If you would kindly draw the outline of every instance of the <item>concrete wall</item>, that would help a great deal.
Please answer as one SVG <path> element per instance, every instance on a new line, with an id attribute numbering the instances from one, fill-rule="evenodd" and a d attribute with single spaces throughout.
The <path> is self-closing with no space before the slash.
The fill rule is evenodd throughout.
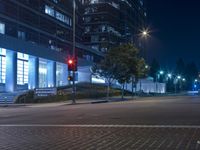
<path id="1" fill-rule="evenodd" d="M 145 93 L 159 93 L 163 94 L 166 93 L 166 84 L 164 83 L 160 83 L 147 80 L 141 80 L 137 83 L 136 88 L 136 90 L 134 87 L 134 91 L 143 91 Z M 125 90 L 132 91 L 132 85 L 133 84 L 129 83 L 127 84 L 126 84 L 125 88 L 127 89 Z"/>
<path id="2" fill-rule="evenodd" d="M 92 74 L 90 70 L 90 67 L 92 66 L 87 66 L 83 67 L 79 67 L 78 70 L 78 83 L 82 82 L 86 82 L 91 83 L 92 78 Z"/>

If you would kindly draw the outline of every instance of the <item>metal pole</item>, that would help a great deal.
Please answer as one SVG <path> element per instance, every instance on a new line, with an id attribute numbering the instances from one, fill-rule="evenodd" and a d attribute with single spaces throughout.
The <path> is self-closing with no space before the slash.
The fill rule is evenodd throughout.
<path id="1" fill-rule="evenodd" d="M 156 95 L 158 91 L 158 84 L 157 86 L 158 79 L 158 75 L 156 73 L 156 93 L 155 91 Z"/>
<path id="2" fill-rule="evenodd" d="M 175 87 L 175 95 L 177 92 L 177 79 L 175 77 L 175 85 L 174 83 Z"/>
<path id="3" fill-rule="evenodd" d="M 74 62 L 76 58 L 75 46 L 76 38 L 75 40 L 76 28 L 76 4 L 75 0 L 73 0 L 73 58 Z M 73 71 L 73 77 L 72 92 L 73 96 L 72 97 L 72 103 L 75 104 L 76 102 L 76 94 L 75 79 L 75 69 L 74 67 L 72 73 Z"/>
<path id="4" fill-rule="evenodd" d="M 146 46 L 147 48 L 147 37 L 145 35 L 144 40 L 144 58 L 147 63 L 148 61 L 147 50 Z"/>

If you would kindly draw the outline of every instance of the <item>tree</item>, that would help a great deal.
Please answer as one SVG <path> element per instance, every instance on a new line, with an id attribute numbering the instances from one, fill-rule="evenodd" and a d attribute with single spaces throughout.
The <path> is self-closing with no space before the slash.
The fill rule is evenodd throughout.
<path id="1" fill-rule="evenodd" d="M 179 75 L 184 76 L 185 72 L 185 64 L 182 58 L 179 58 L 176 63 L 175 74 Z"/>
<path id="2" fill-rule="evenodd" d="M 154 58 L 150 66 L 150 70 L 149 75 L 154 78 L 154 80 L 155 82 L 157 77 L 157 73 L 158 73 L 160 69 L 160 65 L 156 59 Z"/>
<path id="3" fill-rule="evenodd" d="M 135 75 L 135 85 L 136 85 L 139 79 L 139 78 L 143 78 L 146 77 L 147 74 L 149 70 L 150 69 L 145 66 L 147 66 L 144 59 L 143 58 L 139 58 L 137 64 L 137 69 Z M 140 84 L 140 91 L 141 89 L 141 82 Z"/>
<path id="4" fill-rule="evenodd" d="M 114 70 L 115 68 L 112 62 L 112 58 L 107 55 L 106 55 L 104 60 L 102 60 L 100 64 L 95 64 L 92 68 L 93 73 L 100 76 L 105 78 L 107 85 L 107 99 L 109 99 L 110 95 L 110 87 L 114 79 Z"/>
<path id="5" fill-rule="evenodd" d="M 142 67 L 145 68 L 145 64 L 143 59 L 139 58 L 138 54 L 139 52 L 139 50 L 135 48 L 132 44 L 124 44 L 117 47 L 110 49 L 107 53 L 104 60 L 99 64 L 96 70 L 98 70 L 97 73 L 102 76 L 105 77 L 108 83 L 108 87 L 107 94 L 109 97 L 109 90 L 111 81 L 116 80 L 122 85 L 122 100 L 124 97 L 124 87 L 125 83 L 129 83 L 132 76 L 138 77 L 141 76 L 141 75 L 143 71 Z"/>
<path id="6" fill-rule="evenodd" d="M 196 64 L 193 62 L 186 65 L 186 72 L 185 72 L 187 84 L 187 88 L 190 89 L 191 89 L 195 79 L 198 78 L 198 70 Z"/>
<path id="7" fill-rule="evenodd" d="M 131 44 L 124 44 L 110 50 L 108 54 L 110 55 L 108 56 L 113 58 L 113 63 L 115 66 L 114 77 L 122 86 L 122 100 L 124 97 L 124 89 L 125 83 L 129 83 L 133 72 L 133 65 L 134 67 L 137 66 L 133 64 L 138 61 L 136 60 L 138 52 L 138 50 Z"/>

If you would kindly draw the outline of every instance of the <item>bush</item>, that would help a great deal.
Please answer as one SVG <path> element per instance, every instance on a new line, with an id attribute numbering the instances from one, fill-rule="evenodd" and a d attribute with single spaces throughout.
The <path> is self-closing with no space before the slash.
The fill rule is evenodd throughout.
<path id="1" fill-rule="evenodd" d="M 16 98 L 15 103 L 32 103 L 30 102 L 34 101 L 34 90 L 31 90 L 21 95 Z"/>
<path id="2" fill-rule="evenodd" d="M 16 103 L 40 103 L 55 102 L 59 102 L 63 101 L 72 100 L 72 86 L 71 85 L 67 86 L 60 87 L 56 90 L 58 90 L 57 95 L 50 96 L 44 97 L 34 97 L 34 91 L 30 91 L 26 93 L 21 95 L 17 98 Z M 76 95 L 76 99 L 96 99 L 104 97 L 106 97 L 107 93 L 107 88 L 105 85 L 99 84 L 80 83 L 76 85 L 77 92 Z M 121 95 L 121 90 L 119 89 L 113 89 L 113 87 L 110 91 L 110 96 L 117 96 Z"/>

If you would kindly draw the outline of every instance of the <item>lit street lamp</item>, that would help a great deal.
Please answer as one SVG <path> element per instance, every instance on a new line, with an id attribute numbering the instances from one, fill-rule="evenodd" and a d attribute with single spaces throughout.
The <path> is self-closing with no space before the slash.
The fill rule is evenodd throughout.
<path id="1" fill-rule="evenodd" d="M 177 76 L 178 79 L 182 79 L 181 78 L 180 74 L 179 76 Z"/>
<path id="2" fill-rule="evenodd" d="M 165 72 L 161 70 L 159 73 L 161 75 L 165 74 L 163 73 Z"/>
<path id="3" fill-rule="evenodd" d="M 148 29 L 143 29 L 145 30 L 141 31 L 142 33 L 142 37 L 147 38 L 150 36 Z"/>
<path id="4" fill-rule="evenodd" d="M 183 80 L 184 83 L 186 80 L 185 78 L 181 78 L 183 77 L 179 75 L 175 77 L 175 82 L 174 80 L 175 88 L 175 94 L 177 91 L 177 85 L 179 82 L 179 88 L 181 91 L 182 85 L 181 86 Z"/>
<path id="5" fill-rule="evenodd" d="M 167 77 L 171 79 L 172 78 L 172 74 L 169 73 L 167 76 L 169 76 Z"/>
<path id="6" fill-rule="evenodd" d="M 147 43 L 147 38 L 150 37 L 150 31 L 149 33 L 148 29 L 144 29 L 139 32 L 141 32 L 140 35 L 143 40 L 144 45 L 143 50 L 144 48 L 144 57 L 147 61 L 148 58 L 147 57 L 147 51 L 146 47 Z"/>
<path id="7" fill-rule="evenodd" d="M 143 36 L 147 36 L 147 31 L 143 31 Z"/>
<path id="8" fill-rule="evenodd" d="M 158 90 L 158 83 L 159 81 L 157 80 L 160 80 L 160 76 L 164 74 L 164 72 L 165 71 L 161 70 L 156 74 L 156 93 Z"/>

